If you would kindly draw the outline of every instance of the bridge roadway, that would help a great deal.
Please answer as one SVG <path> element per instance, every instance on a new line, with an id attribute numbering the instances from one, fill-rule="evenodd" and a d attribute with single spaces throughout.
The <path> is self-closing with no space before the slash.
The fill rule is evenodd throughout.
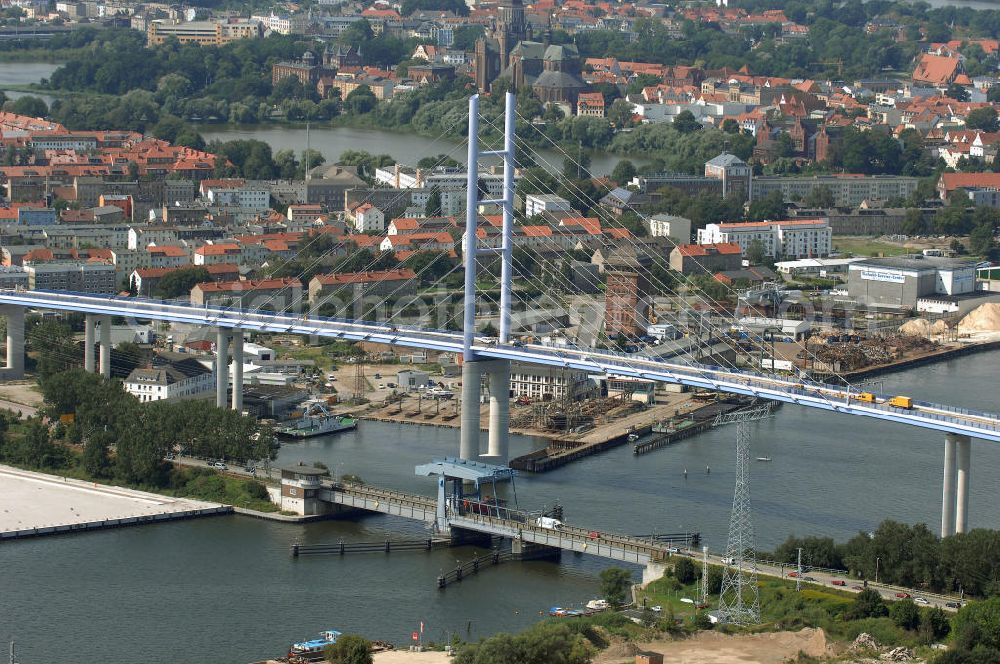
<path id="1" fill-rule="evenodd" d="M 493 358 L 678 384 L 781 401 L 851 415 L 875 418 L 924 428 L 1000 442 L 1000 419 L 997 415 L 914 400 L 911 410 L 889 406 L 887 395 L 878 395 L 875 403 L 857 401 L 845 387 L 715 366 L 674 362 L 602 350 L 535 345 L 495 344 L 481 337 L 474 348 L 484 359 Z M 462 333 L 329 318 L 205 307 L 179 302 L 49 291 L 0 290 L 0 304 L 42 309 L 112 315 L 142 320 L 149 319 L 189 324 L 366 341 L 449 352 L 462 351 Z"/>
<path id="2" fill-rule="evenodd" d="M 448 526 L 527 543 L 594 555 L 618 561 L 643 565 L 665 559 L 670 553 L 670 545 L 628 536 L 602 532 L 566 525 L 556 529 L 537 526 L 534 515 L 488 504 L 471 502 L 458 506 L 449 504 L 446 517 Z M 404 517 L 432 524 L 436 521 L 436 504 L 433 498 L 359 484 L 335 482 L 325 484 L 319 495 L 322 500 L 347 507 Z"/>

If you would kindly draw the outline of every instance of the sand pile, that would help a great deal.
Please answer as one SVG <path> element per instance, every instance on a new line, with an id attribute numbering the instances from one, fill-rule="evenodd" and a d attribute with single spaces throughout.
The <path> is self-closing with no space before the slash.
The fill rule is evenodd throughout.
<path id="1" fill-rule="evenodd" d="M 927 337 L 931 332 L 931 324 L 925 319 L 919 318 L 908 321 L 899 327 L 899 332 L 905 335 Z"/>
<path id="2" fill-rule="evenodd" d="M 1000 332 L 1000 303 L 987 303 L 978 307 L 963 318 L 958 325 L 958 329 L 964 332 Z"/>
<path id="3" fill-rule="evenodd" d="M 938 335 L 947 333 L 950 329 L 947 323 L 943 320 L 938 320 L 933 323 L 930 328 L 931 334 Z"/>

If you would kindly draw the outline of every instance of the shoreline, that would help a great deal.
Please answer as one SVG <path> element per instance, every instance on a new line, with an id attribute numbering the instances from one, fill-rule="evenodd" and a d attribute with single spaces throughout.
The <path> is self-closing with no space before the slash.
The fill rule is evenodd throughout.
<path id="1" fill-rule="evenodd" d="M 1000 341 L 988 341 L 990 342 L 973 343 L 948 348 L 916 357 L 904 359 L 890 364 L 878 365 L 849 372 L 842 372 L 840 375 L 848 379 L 862 379 L 882 375 L 948 360 L 969 355 L 996 350 L 1000 350 Z"/>

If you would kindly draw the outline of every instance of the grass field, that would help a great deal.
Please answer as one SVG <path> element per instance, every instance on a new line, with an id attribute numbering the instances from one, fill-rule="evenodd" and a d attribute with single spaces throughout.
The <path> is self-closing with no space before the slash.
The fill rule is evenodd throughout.
<path id="1" fill-rule="evenodd" d="M 869 257 L 882 255 L 889 256 L 899 255 L 913 252 L 913 250 L 896 244 L 881 242 L 871 238 L 855 237 L 840 237 L 833 240 L 834 250 L 845 254 L 849 253 L 858 256 Z"/>

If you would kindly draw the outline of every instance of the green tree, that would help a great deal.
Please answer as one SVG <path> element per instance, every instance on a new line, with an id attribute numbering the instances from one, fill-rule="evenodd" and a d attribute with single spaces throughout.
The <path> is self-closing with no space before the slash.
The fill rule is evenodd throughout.
<path id="1" fill-rule="evenodd" d="M 765 248 L 763 242 L 758 239 L 753 239 L 747 249 L 747 260 L 752 265 L 762 265 L 767 259 Z"/>
<path id="2" fill-rule="evenodd" d="M 695 566 L 691 559 L 686 557 L 683 557 L 678 559 L 674 565 L 674 576 L 678 582 L 684 585 L 692 583 L 697 577 L 697 571 Z"/>
<path id="3" fill-rule="evenodd" d="M 633 122 L 634 111 L 631 103 L 623 99 L 616 99 L 611 104 L 607 112 L 608 121 L 615 127 L 619 129 L 631 126 Z"/>
<path id="4" fill-rule="evenodd" d="M 358 635 L 345 634 L 338 637 L 337 642 L 326 647 L 324 651 L 325 660 L 333 664 L 371 664 L 373 660 L 370 641 Z"/>
<path id="5" fill-rule="evenodd" d="M 969 650 L 978 647 L 995 651 L 1000 651 L 1000 597 L 993 597 L 982 601 L 970 602 L 960 610 L 953 620 L 956 644 L 962 649 Z"/>
<path id="6" fill-rule="evenodd" d="M 985 132 L 995 132 L 1000 130 L 1000 126 L 996 109 L 991 106 L 987 106 L 974 109 L 967 114 L 965 123 L 967 129 L 974 130 L 981 130 Z"/>
<path id="7" fill-rule="evenodd" d="M 469 644 L 461 647 L 455 658 L 455 664 L 588 664 L 591 660 L 591 650 L 584 636 L 566 624 L 541 623 L 520 634 L 514 635 L 503 633 L 497 634 L 477 644 Z"/>
<path id="8" fill-rule="evenodd" d="M 41 98 L 27 95 L 5 103 L 4 106 L 5 110 L 16 114 L 34 117 L 46 117 L 49 112 L 48 106 Z"/>
<path id="9" fill-rule="evenodd" d="M 196 284 L 211 281 L 211 275 L 205 267 L 190 267 L 175 270 L 169 273 L 161 279 L 154 290 L 154 294 L 158 297 L 168 299 L 189 296 L 191 290 Z"/>
<path id="10" fill-rule="evenodd" d="M 747 215 L 748 219 L 752 221 L 773 220 L 779 220 L 784 219 L 786 212 L 786 207 L 780 191 L 775 191 L 762 198 L 759 198 L 750 203 Z"/>
<path id="11" fill-rule="evenodd" d="M 953 83 L 946 88 L 945 95 L 946 96 L 961 102 L 967 102 L 970 98 L 970 94 L 967 88 Z"/>
<path id="12" fill-rule="evenodd" d="M 865 589 L 857 594 L 851 607 L 849 613 L 853 619 L 875 618 L 885 616 L 889 613 L 886 606 L 878 592 L 872 589 Z"/>
<path id="13" fill-rule="evenodd" d="M 996 245 L 994 237 L 994 229 L 992 225 L 988 224 L 979 224 L 973 228 L 970 234 L 970 253 L 988 258 L 992 257 L 996 250 Z"/>
<path id="14" fill-rule="evenodd" d="M 889 615 L 892 620 L 898 627 L 909 630 L 914 630 L 919 626 L 921 617 L 919 607 L 911 600 L 906 599 L 894 602 L 889 607 Z"/>
<path id="15" fill-rule="evenodd" d="M 611 179 L 620 186 L 624 186 L 635 177 L 637 172 L 633 163 L 630 160 L 624 159 L 617 163 L 611 174 Z"/>
<path id="16" fill-rule="evenodd" d="M 948 615 L 940 607 L 934 607 L 922 612 L 920 620 L 920 631 L 932 640 L 938 640 L 946 637 L 952 629 Z"/>
<path id="17" fill-rule="evenodd" d="M 808 207 L 826 209 L 831 208 L 835 206 L 835 200 L 833 194 L 829 188 L 825 186 L 819 186 L 813 188 L 802 202 Z"/>
<path id="18" fill-rule="evenodd" d="M 425 215 L 428 217 L 436 217 L 441 215 L 441 193 L 435 186 L 431 192 L 425 205 Z"/>
<path id="19" fill-rule="evenodd" d="M 600 573 L 601 587 L 601 593 L 608 603 L 614 606 L 620 606 L 624 604 L 632 581 L 632 575 L 630 571 L 622 568 L 612 567 L 604 570 Z"/>
<path id="20" fill-rule="evenodd" d="M 908 208 L 905 213 L 901 229 L 904 234 L 912 236 L 921 235 L 926 233 L 927 227 L 921 211 L 915 208 Z"/>
<path id="21" fill-rule="evenodd" d="M 691 111 L 685 110 L 679 113 L 674 119 L 672 126 L 676 131 L 685 134 L 693 132 L 702 129 L 703 125 L 695 117 Z"/>

